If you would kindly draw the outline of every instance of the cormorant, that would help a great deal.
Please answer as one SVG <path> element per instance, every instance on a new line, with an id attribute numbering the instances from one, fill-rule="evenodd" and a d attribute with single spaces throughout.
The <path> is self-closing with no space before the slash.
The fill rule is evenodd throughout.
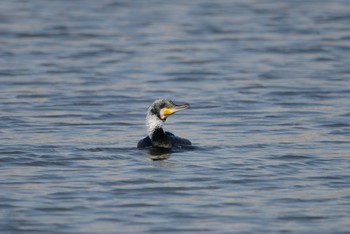
<path id="1" fill-rule="evenodd" d="M 149 148 L 170 149 L 173 147 L 191 146 L 191 142 L 184 138 L 177 137 L 173 134 L 169 132 L 164 131 L 163 128 L 164 123 L 169 116 L 179 111 L 190 108 L 190 104 L 176 105 L 170 100 L 166 99 L 160 99 L 155 101 L 148 109 L 146 120 L 146 124 L 148 132 L 148 136 L 140 140 L 137 145 L 138 149 Z"/>

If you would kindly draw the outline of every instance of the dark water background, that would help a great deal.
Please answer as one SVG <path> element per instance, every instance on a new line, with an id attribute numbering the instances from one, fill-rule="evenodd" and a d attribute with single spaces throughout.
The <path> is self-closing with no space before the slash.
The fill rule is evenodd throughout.
<path id="1" fill-rule="evenodd" d="M 0 234 L 31 233 L 325 233 L 350 233 L 350 1 L 260 1 L 256 0 L 178 1 L 38 1 L 1 0 L 0 5 Z M 168 119 L 166 129 L 191 140 L 195 146 L 192 150 L 175 152 L 169 155 L 167 160 L 153 161 L 149 152 L 135 149 L 137 141 L 146 135 L 144 124 L 145 112 L 153 100 L 165 97 L 179 103 L 188 102 L 194 107 L 208 107 L 187 110 Z"/>

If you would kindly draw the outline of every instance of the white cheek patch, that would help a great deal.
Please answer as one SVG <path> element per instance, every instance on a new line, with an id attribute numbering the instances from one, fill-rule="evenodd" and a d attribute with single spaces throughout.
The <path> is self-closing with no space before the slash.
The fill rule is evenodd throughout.
<path id="1" fill-rule="evenodd" d="M 160 115 L 161 119 L 165 119 L 166 117 L 164 113 L 164 109 L 161 109 L 160 111 Z"/>

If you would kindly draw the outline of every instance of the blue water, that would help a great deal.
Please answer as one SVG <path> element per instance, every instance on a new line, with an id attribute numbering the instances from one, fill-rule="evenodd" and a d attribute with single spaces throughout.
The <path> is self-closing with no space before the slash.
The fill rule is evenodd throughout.
<path id="1" fill-rule="evenodd" d="M 1 0 L 0 5 L 0 234 L 33 233 L 277 233 L 350 233 L 350 1 L 260 1 L 254 0 L 180 1 L 78 1 Z M 193 108 L 169 117 L 165 129 L 191 140 L 194 146 L 189 150 L 181 150 L 156 158 L 150 152 L 136 149 L 137 142 L 147 134 L 144 124 L 147 107 L 157 98 L 170 98 L 176 103 L 189 102 Z"/>

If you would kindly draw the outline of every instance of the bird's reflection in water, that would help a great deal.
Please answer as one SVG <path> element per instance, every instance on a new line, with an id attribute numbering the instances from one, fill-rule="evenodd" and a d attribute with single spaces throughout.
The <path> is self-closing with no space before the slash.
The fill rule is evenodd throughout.
<path id="1" fill-rule="evenodd" d="M 150 155 L 152 160 L 155 161 L 159 161 L 168 159 L 170 155 L 170 149 L 160 148 L 152 147 L 149 149 L 149 153 Z"/>

